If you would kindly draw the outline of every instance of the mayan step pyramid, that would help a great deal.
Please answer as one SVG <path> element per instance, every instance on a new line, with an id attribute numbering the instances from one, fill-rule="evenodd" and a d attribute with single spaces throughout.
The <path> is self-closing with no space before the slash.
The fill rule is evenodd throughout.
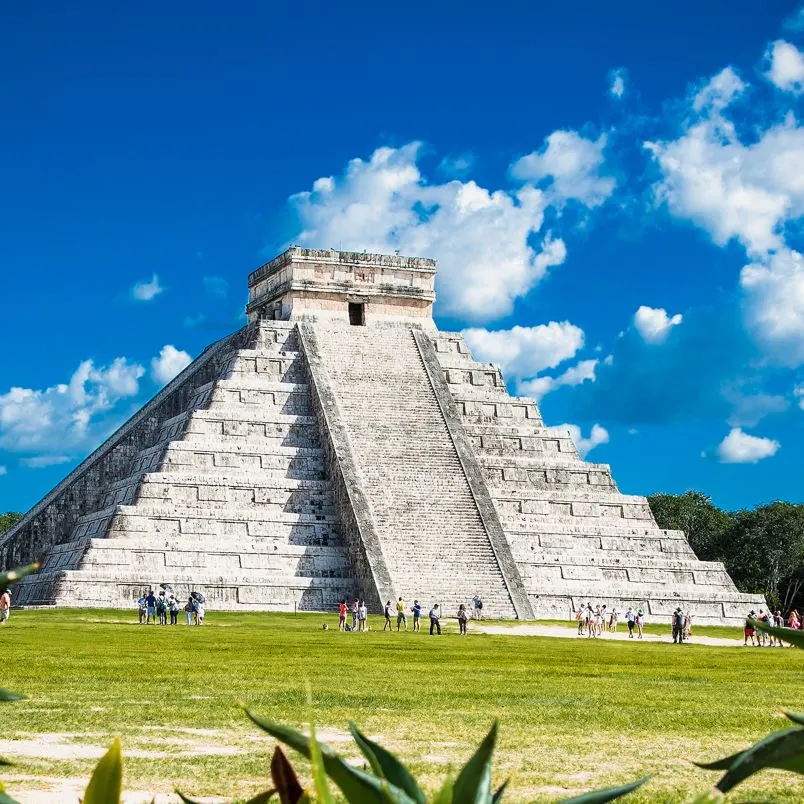
<path id="1" fill-rule="evenodd" d="M 182 596 L 201 590 L 214 610 L 332 610 L 343 597 L 365 599 L 373 612 L 398 597 L 441 603 L 448 614 L 479 594 L 487 615 L 506 618 L 569 617 L 581 602 L 642 606 L 654 617 L 667 618 L 680 603 L 701 623 L 741 622 L 748 610 L 765 604 L 760 597 L 739 593 L 721 564 L 697 560 L 682 532 L 659 529 L 644 498 L 619 493 L 607 465 L 582 461 L 569 435 L 546 428 L 534 400 L 509 396 L 498 367 L 474 361 L 460 334 L 439 332 L 432 319 L 435 261 L 425 259 L 293 248 L 249 275 L 248 325 L 212 345 L 0 539 L 0 563 L 7 568 L 41 558 L 42 570 L 20 583 L 14 602 L 24 605 L 131 607 L 144 589 L 165 584 Z"/>

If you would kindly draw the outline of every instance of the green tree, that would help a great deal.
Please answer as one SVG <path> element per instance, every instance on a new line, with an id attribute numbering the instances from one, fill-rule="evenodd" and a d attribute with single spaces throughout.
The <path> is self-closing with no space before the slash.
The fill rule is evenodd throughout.
<path id="1" fill-rule="evenodd" d="M 729 550 L 724 559 L 726 567 L 737 585 L 741 590 L 764 594 L 773 606 L 787 610 L 794 606 L 804 584 L 804 506 L 777 501 L 750 511 L 746 510 L 734 514 L 734 525 L 729 536 Z"/>
<path id="2" fill-rule="evenodd" d="M 9 511 L 0 515 L 0 534 L 7 530 L 19 521 L 23 515 L 18 512 L 13 512 Z"/>
<path id="3" fill-rule="evenodd" d="M 733 525 L 732 516 L 714 505 L 709 496 L 694 490 L 689 490 L 682 495 L 656 494 L 647 498 L 655 519 L 661 528 L 684 531 L 694 552 L 701 560 L 723 560 L 728 552 L 728 535 Z"/>

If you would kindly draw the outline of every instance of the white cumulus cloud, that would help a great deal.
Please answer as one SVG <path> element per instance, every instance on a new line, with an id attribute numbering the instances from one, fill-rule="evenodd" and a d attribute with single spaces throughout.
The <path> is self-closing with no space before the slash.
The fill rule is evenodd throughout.
<path id="1" fill-rule="evenodd" d="M 740 283 L 745 295 L 745 313 L 747 324 L 774 359 L 780 363 L 794 366 L 804 363 L 804 260 L 799 252 L 784 248 L 771 255 L 768 259 L 750 264 L 743 268 L 740 275 Z"/>
<path id="2" fill-rule="evenodd" d="M 141 280 L 135 283 L 131 290 L 132 297 L 138 301 L 149 301 L 156 297 L 158 294 L 162 293 L 164 289 L 160 284 L 158 275 L 154 273 L 150 281 L 145 280 Z"/>
<path id="3" fill-rule="evenodd" d="M 378 148 L 368 160 L 352 159 L 340 177 L 324 177 L 315 181 L 310 191 L 292 195 L 290 202 L 303 228 L 291 242 L 308 247 L 340 247 L 349 250 L 389 253 L 397 249 L 409 256 L 435 256 L 439 258 L 438 288 L 440 309 L 445 313 L 462 316 L 475 321 L 492 320 L 510 312 L 515 299 L 528 293 L 544 276 L 548 269 L 563 262 L 567 253 L 563 241 L 542 230 L 546 200 L 543 192 L 527 185 L 514 192 L 487 189 L 472 181 L 454 180 L 441 184 L 427 182 L 418 169 L 419 142 L 396 148 Z M 536 248 L 532 243 L 538 234 L 542 244 Z"/>
<path id="4" fill-rule="evenodd" d="M 512 164 L 511 173 L 514 178 L 526 181 L 538 182 L 550 179 L 547 191 L 550 196 L 560 201 L 574 199 L 589 207 L 599 206 L 610 196 L 615 187 L 615 180 L 601 172 L 604 162 L 603 150 L 606 144 L 606 138 L 603 134 L 596 140 L 590 140 L 571 130 L 558 130 L 548 136 L 541 150 L 525 155 Z"/>
<path id="5" fill-rule="evenodd" d="M 0 476 L 6 475 L 8 471 L 6 466 L 0 465 Z"/>
<path id="6" fill-rule="evenodd" d="M 625 92 L 625 77 L 624 70 L 620 69 L 615 69 L 610 74 L 610 82 L 609 91 L 612 96 L 617 99 L 622 98 Z"/>
<path id="7" fill-rule="evenodd" d="M 576 386 L 588 381 L 595 381 L 598 359 L 588 359 L 580 361 L 575 365 L 570 367 L 557 377 L 543 376 L 521 381 L 518 385 L 518 394 L 529 396 L 539 400 L 548 393 L 564 386 Z"/>
<path id="8" fill-rule="evenodd" d="M 564 424 L 549 428 L 553 432 L 559 434 L 563 434 L 568 431 L 581 457 L 585 457 L 589 452 L 597 446 L 608 443 L 610 439 L 608 431 L 603 427 L 597 423 L 592 426 L 588 437 L 583 437 L 580 426 L 573 424 Z"/>
<path id="9" fill-rule="evenodd" d="M 804 209 L 804 129 L 791 113 L 781 122 L 771 126 L 747 143 L 742 142 L 732 123 L 723 116 L 723 112 L 731 101 L 745 89 L 745 84 L 728 68 L 716 76 L 695 95 L 691 105 L 696 114 L 678 139 L 664 142 L 646 142 L 645 146 L 653 156 L 662 173 L 662 178 L 654 187 L 657 199 L 665 204 L 674 215 L 691 221 L 709 232 L 716 245 L 724 245 L 735 238 L 752 254 L 761 256 L 783 245 L 782 229 L 785 223 L 801 215 Z"/>
<path id="10" fill-rule="evenodd" d="M 192 361 L 191 357 L 186 351 L 180 350 L 170 344 L 166 344 L 160 351 L 159 355 L 151 360 L 151 375 L 154 381 L 164 386 L 189 365 Z"/>
<path id="11" fill-rule="evenodd" d="M 97 442 L 108 424 L 108 414 L 113 413 L 118 401 L 137 395 L 139 388 L 139 380 L 146 371 L 142 366 L 119 356 L 107 367 L 96 367 L 92 360 L 83 361 L 67 382 L 42 389 L 13 387 L 0 396 L 0 448 L 12 451 L 37 451 L 59 455 L 71 448 L 83 448 Z"/>
<path id="12" fill-rule="evenodd" d="M 653 308 L 643 305 L 638 308 L 634 316 L 634 325 L 641 336 L 647 343 L 660 343 L 665 341 L 672 327 L 682 324 L 683 318 L 682 313 L 669 316 L 666 310 L 662 308 Z"/>
<path id="13" fill-rule="evenodd" d="M 462 333 L 475 358 L 481 361 L 492 362 L 500 366 L 503 372 L 515 378 L 531 377 L 545 369 L 556 367 L 562 362 L 573 357 L 584 344 L 584 331 L 567 321 L 553 322 L 530 327 L 516 326 L 510 329 L 492 331 L 480 328 L 465 329 Z"/>
<path id="14" fill-rule="evenodd" d="M 783 40 L 774 41 L 768 50 L 767 57 L 769 67 L 765 76 L 779 89 L 799 95 L 804 89 L 804 55 L 796 46 Z"/>
<path id="15" fill-rule="evenodd" d="M 779 442 L 768 438 L 753 436 L 744 432 L 740 427 L 731 428 L 729 433 L 717 447 L 717 454 L 722 463 L 756 463 L 761 460 L 775 455 L 780 447 Z"/>
<path id="16" fill-rule="evenodd" d="M 39 455 L 21 459 L 22 464 L 30 468 L 45 468 L 66 463 L 72 460 L 70 456 L 60 455 Z"/>

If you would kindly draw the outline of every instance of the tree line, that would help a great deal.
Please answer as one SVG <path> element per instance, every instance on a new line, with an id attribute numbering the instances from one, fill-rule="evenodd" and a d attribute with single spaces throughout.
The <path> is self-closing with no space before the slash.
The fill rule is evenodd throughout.
<path id="1" fill-rule="evenodd" d="M 658 494 L 647 497 L 654 517 L 661 528 L 683 530 L 687 535 L 690 545 L 700 560 L 722 561 L 740 591 L 764 595 L 772 607 L 786 611 L 804 606 L 804 505 L 780 501 L 733 512 L 724 511 L 713 504 L 709 496 L 691 489 L 682 495 Z"/>
<path id="2" fill-rule="evenodd" d="M 763 594 L 774 608 L 804 608 L 804 505 L 778 501 L 749 510 L 727 512 L 714 505 L 708 496 L 698 491 L 691 490 L 681 495 L 655 494 L 647 498 L 658 525 L 662 528 L 684 531 L 694 552 L 701 560 L 722 562 L 739 589 L 744 592 Z M 0 513 L 0 534 L 8 529 L 23 516 L 17 512 Z"/>

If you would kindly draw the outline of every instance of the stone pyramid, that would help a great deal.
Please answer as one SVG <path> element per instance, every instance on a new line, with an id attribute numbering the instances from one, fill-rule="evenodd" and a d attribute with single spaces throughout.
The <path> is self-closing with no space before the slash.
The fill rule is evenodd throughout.
<path id="1" fill-rule="evenodd" d="M 424 259 L 292 248 L 249 275 L 248 325 L 212 345 L 0 539 L 0 564 L 12 567 L 41 557 L 42 570 L 19 583 L 15 603 L 131 607 L 145 588 L 166 585 L 182 596 L 202 590 L 214 610 L 332 610 L 343 597 L 361 596 L 375 612 L 388 600 L 440 602 L 448 614 L 479 594 L 487 615 L 507 618 L 568 617 L 581 601 L 643 606 L 649 614 L 666 619 L 679 603 L 690 609 L 698 623 L 741 622 L 748 610 L 765 604 L 760 597 L 739 593 L 720 563 L 697 561 L 682 532 L 659 530 L 644 498 L 619 493 L 607 465 L 583 462 L 569 437 L 546 428 L 533 400 L 509 396 L 497 366 L 474 362 L 460 334 L 438 332 L 432 318 L 435 262 Z"/>

